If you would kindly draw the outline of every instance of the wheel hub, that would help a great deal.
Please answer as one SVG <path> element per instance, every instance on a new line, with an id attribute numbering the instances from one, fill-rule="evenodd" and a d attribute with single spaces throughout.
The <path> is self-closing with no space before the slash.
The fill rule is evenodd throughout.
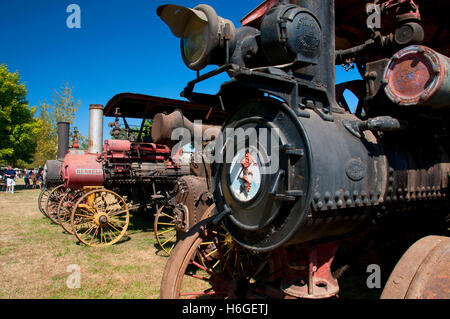
<path id="1" fill-rule="evenodd" d="M 97 213 L 95 216 L 95 220 L 97 224 L 97 225 L 102 226 L 106 226 L 104 225 L 108 224 L 109 219 L 107 214 L 103 213 Z"/>

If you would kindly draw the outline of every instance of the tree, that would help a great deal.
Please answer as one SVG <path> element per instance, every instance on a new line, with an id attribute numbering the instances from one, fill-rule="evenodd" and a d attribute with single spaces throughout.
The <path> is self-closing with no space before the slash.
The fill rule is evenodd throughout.
<path id="1" fill-rule="evenodd" d="M 9 164 L 16 166 L 18 162 L 27 163 L 32 160 L 36 145 L 36 138 L 39 128 L 39 123 L 33 118 L 37 108 L 30 108 L 26 98 L 27 90 L 25 85 L 21 83 L 19 72 L 11 73 L 5 64 L 1 64 L 0 67 L 0 164 L 5 165 Z"/>
<path id="2" fill-rule="evenodd" d="M 57 149 L 57 122 L 68 122 L 73 124 L 76 114 L 81 103 L 81 101 L 76 101 L 72 93 L 73 88 L 66 82 L 61 86 L 60 90 L 53 89 L 54 93 L 52 97 L 52 103 L 46 103 L 48 101 L 40 102 L 39 109 L 39 115 L 38 120 L 40 125 L 39 132 L 39 138 L 37 142 L 37 150 L 35 154 L 33 164 L 36 166 L 40 166 L 44 165 L 45 161 L 51 159 L 56 159 Z M 79 141 L 83 141 L 84 137 L 80 134 L 78 135 Z"/>

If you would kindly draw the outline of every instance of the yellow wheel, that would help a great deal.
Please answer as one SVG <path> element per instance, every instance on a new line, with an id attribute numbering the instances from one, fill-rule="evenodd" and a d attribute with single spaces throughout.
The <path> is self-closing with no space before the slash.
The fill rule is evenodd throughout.
<path id="1" fill-rule="evenodd" d="M 168 204 L 161 207 L 158 211 L 155 217 L 154 224 L 154 230 L 156 239 L 158 244 L 161 248 L 166 254 L 170 255 L 177 241 L 178 237 L 178 233 L 181 229 L 180 224 L 181 226 L 184 216 L 179 216 L 180 212 L 171 205 Z"/>
<path id="2" fill-rule="evenodd" d="M 81 242 L 88 246 L 97 247 L 109 246 L 118 242 L 125 234 L 129 224 L 129 211 L 126 203 L 123 198 L 114 192 L 106 189 L 97 189 L 84 194 L 77 202 L 72 210 L 71 219 L 72 228 L 75 235 Z"/>

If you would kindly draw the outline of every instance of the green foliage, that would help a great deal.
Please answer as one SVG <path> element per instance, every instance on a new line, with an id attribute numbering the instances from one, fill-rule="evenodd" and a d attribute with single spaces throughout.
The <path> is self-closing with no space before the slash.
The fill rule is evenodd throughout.
<path id="1" fill-rule="evenodd" d="M 25 85 L 21 83 L 18 72 L 10 73 L 6 65 L 2 64 L 0 67 L 0 164 L 5 165 L 10 164 L 15 166 L 20 159 L 22 163 L 31 161 L 36 147 L 36 137 L 39 130 L 39 123 L 33 118 L 37 108 L 29 108 L 26 98 L 27 90 Z"/>
<path id="2" fill-rule="evenodd" d="M 40 126 L 39 131 L 39 138 L 37 142 L 37 150 L 34 157 L 34 166 L 43 166 L 46 160 L 55 159 L 57 152 L 57 122 L 67 122 L 73 124 L 76 114 L 81 103 L 81 101 L 75 101 L 72 92 L 73 88 L 66 82 L 61 87 L 58 92 L 55 88 L 51 103 L 46 103 L 48 101 L 40 102 L 39 109 L 40 114 L 38 118 Z M 79 135 L 80 147 L 84 137 Z"/>

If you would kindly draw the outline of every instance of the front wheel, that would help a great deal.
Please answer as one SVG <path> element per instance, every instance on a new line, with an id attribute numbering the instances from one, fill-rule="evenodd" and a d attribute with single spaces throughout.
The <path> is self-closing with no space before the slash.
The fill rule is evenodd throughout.
<path id="1" fill-rule="evenodd" d="M 188 299 L 201 298 L 228 298 L 232 299 L 237 298 L 255 297 L 260 283 L 267 278 L 268 270 L 268 259 L 266 254 L 253 252 L 243 248 L 236 243 L 221 225 L 215 225 L 211 222 L 212 218 L 203 220 L 191 229 L 177 244 L 171 254 L 164 270 L 160 290 L 160 298 L 165 299 L 173 299 L 184 298 Z"/>
<path id="2" fill-rule="evenodd" d="M 129 223 L 129 211 L 126 202 L 121 196 L 116 193 L 106 189 L 97 189 L 84 194 L 77 202 L 72 210 L 71 219 L 72 230 L 79 241 L 88 246 L 95 247 L 101 247 L 113 245 L 119 241 L 126 233 Z"/>

